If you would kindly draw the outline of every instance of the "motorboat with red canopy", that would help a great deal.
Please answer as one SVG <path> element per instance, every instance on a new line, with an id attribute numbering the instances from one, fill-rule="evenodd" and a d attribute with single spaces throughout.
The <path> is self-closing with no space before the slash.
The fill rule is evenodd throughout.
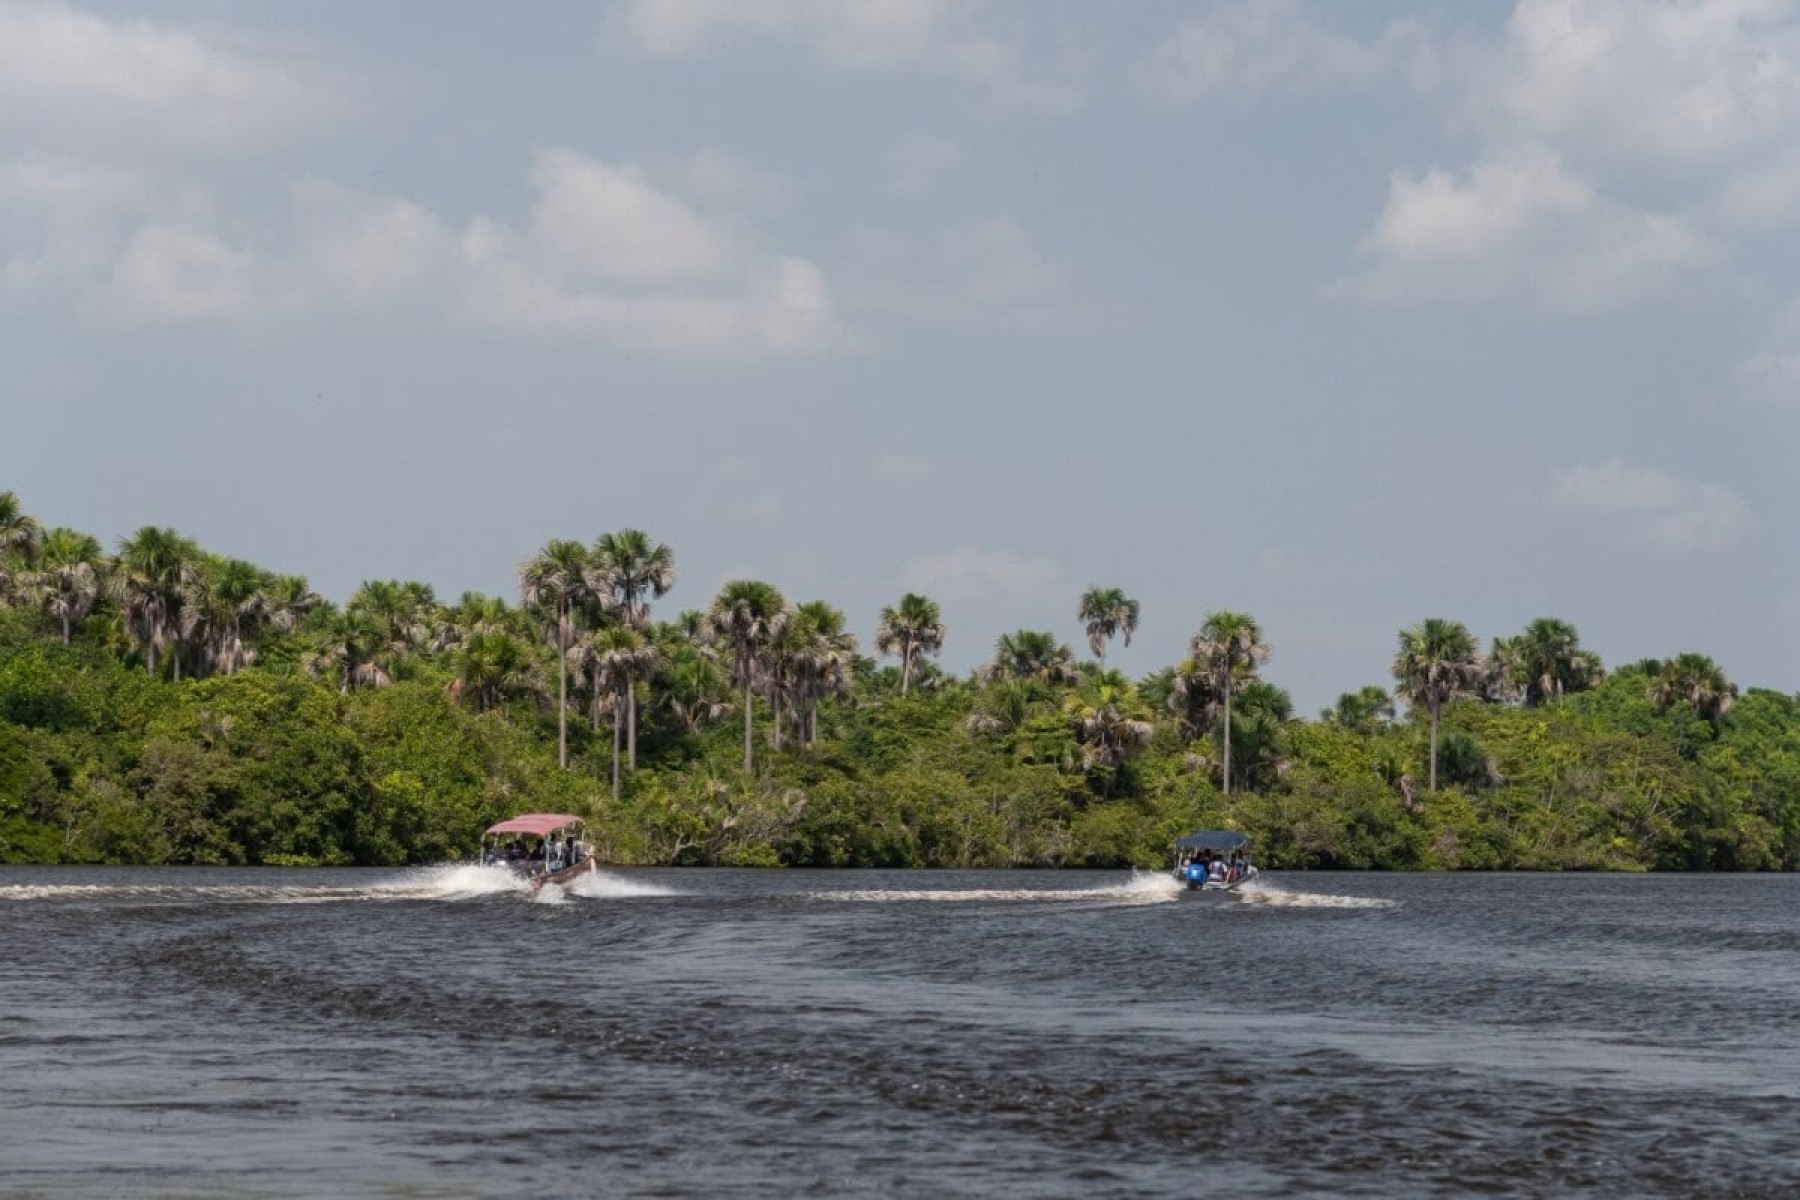
<path id="1" fill-rule="evenodd" d="M 596 867 L 594 854 L 584 818 L 564 813 L 526 813 L 489 826 L 482 836 L 480 861 L 484 864 L 505 866 L 524 879 L 534 893 L 546 883 L 563 884 Z"/>

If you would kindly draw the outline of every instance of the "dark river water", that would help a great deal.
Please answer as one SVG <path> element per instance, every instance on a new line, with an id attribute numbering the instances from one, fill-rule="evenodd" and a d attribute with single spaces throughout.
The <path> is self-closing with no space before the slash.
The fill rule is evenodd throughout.
<path id="1" fill-rule="evenodd" d="M 532 900 L 493 868 L 409 871 L 0 869 L 0 1196 L 1097 1196 L 1800 1196 L 1800 877 L 1285 875 L 1242 895 L 1185 894 L 1163 877 L 1117 873 L 607 872 Z"/>

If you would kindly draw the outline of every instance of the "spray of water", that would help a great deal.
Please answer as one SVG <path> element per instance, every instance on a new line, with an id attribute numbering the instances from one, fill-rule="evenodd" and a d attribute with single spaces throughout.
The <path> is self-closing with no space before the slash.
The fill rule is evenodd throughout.
<path id="1" fill-rule="evenodd" d="M 944 888 L 903 889 L 876 889 L 814 892 L 809 895 L 815 899 L 843 902 L 892 903 L 1051 902 L 1060 903 L 1077 902 L 1123 904 L 1157 904 L 1175 900 L 1180 894 L 1180 886 L 1171 877 L 1158 873 L 1134 873 L 1127 881 L 1089 888 L 952 889 Z"/>
<path id="2" fill-rule="evenodd" d="M 1245 903 L 1273 907 L 1300 908 L 1378 909 L 1393 908 L 1396 902 L 1388 899 L 1298 892 L 1289 891 L 1258 879 L 1243 884 L 1235 893 Z"/>
<path id="3" fill-rule="evenodd" d="M 576 897 L 610 899 L 673 896 L 681 894 L 674 889 L 597 870 L 583 873 L 575 878 L 567 887 L 568 892 Z"/>

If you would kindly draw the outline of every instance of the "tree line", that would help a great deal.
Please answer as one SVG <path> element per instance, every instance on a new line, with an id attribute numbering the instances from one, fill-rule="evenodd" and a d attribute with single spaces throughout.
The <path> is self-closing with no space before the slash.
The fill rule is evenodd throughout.
<path id="1" fill-rule="evenodd" d="M 0 860 L 412 862 L 455 854 L 483 821 L 526 806 L 575 807 L 592 817 L 617 861 L 908 865 L 1152 864 L 1185 827 L 1223 822 L 1253 833 L 1271 865 L 1402 867 L 1792 868 L 1800 859 L 1800 712 L 1792 695 L 1737 688 L 1707 656 L 1688 652 L 1608 671 L 1568 622 L 1545 616 L 1483 649 L 1465 624 L 1433 617 L 1398 631 L 1390 685 L 1364 685 L 1309 722 L 1262 672 L 1274 652 L 1253 615 L 1223 609 L 1203 615 L 1180 662 L 1133 681 L 1106 664 L 1107 648 L 1137 631 L 1141 606 L 1118 587 L 1091 587 L 1071 607 L 1092 659 L 1047 630 L 1003 634 L 977 670 L 956 678 L 936 665 L 949 633 L 933 600 L 909 593 L 882 610 L 867 656 L 841 610 L 822 600 L 793 602 L 765 580 L 730 581 L 703 607 L 659 619 L 655 609 L 676 583 L 674 551 L 639 529 L 546 543 L 520 563 L 516 600 L 469 592 L 448 603 L 419 581 L 367 581 L 340 607 L 291 576 L 211 553 L 171 529 L 145 525 L 107 553 L 94 536 L 38 522 L 11 491 L 0 498 Z"/>

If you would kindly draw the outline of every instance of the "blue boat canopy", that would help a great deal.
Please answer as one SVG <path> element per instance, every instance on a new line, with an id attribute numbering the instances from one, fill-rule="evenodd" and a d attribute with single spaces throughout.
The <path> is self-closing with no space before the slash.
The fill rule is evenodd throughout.
<path id="1" fill-rule="evenodd" d="M 1177 849 L 1228 852 L 1247 845 L 1250 839 L 1242 833 L 1226 830 L 1202 830 L 1190 834 L 1177 840 L 1175 844 Z"/>

